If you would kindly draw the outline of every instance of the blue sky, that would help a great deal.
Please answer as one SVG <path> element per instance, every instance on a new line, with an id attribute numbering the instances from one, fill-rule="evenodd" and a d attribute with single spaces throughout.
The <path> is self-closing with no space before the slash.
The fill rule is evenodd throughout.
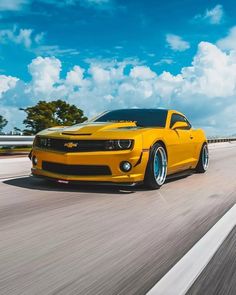
<path id="1" fill-rule="evenodd" d="M 52 52 L 46 50 L 40 55 L 45 56 L 53 55 L 61 57 L 66 69 L 74 64 L 83 62 L 88 58 L 116 58 L 120 59 L 137 57 L 158 72 L 165 70 L 177 73 L 180 68 L 189 64 L 197 48 L 197 44 L 201 41 L 215 42 L 225 34 L 228 28 L 234 25 L 234 20 L 236 13 L 236 7 L 233 1 L 227 1 L 222 9 L 227 11 L 227 15 L 223 15 L 219 25 L 210 25 L 208 20 L 193 19 L 198 15 L 204 15 L 207 9 L 213 9 L 216 5 L 220 5 L 218 1 L 189 0 L 181 1 L 157 1 L 153 0 L 145 1 L 130 0 L 104 1 L 100 0 L 88 1 L 64 1 L 43 0 L 43 1 L 4 0 L 2 1 L 15 3 L 15 10 L 4 10 L 4 4 L 1 10 L 1 29 L 11 29 L 15 26 L 33 30 L 33 34 L 43 34 L 43 44 L 50 46 L 57 46 L 62 50 L 73 50 L 80 54 Z M 22 46 L 10 43 L 1 46 L 2 59 L 0 65 L 3 72 L 25 79 L 30 79 L 25 65 L 30 63 L 37 53 L 28 51 Z M 173 34 L 178 35 L 191 44 L 191 48 L 183 52 L 174 51 L 166 45 L 166 34 Z M 173 64 L 155 64 L 164 59 L 174 60 Z"/>
<path id="2" fill-rule="evenodd" d="M 139 0 L 67 0 L 63 1 L 49 0 L 0 0 L 0 93 L 0 113 L 7 117 L 9 121 L 8 129 L 20 125 L 24 115 L 17 108 L 35 104 L 40 99 L 52 100 L 59 97 L 82 107 L 89 116 L 108 108 L 145 106 L 156 107 L 161 106 L 178 108 L 188 114 L 197 126 L 204 127 L 209 134 L 234 133 L 235 124 L 221 126 L 222 119 L 229 115 L 230 111 L 236 109 L 236 95 L 234 91 L 236 80 L 225 81 L 222 72 L 230 73 L 235 71 L 235 59 L 232 55 L 236 48 L 236 7 L 234 1 L 173 0 L 169 1 Z M 223 69 L 217 64 L 222 57 L 222 61 Z M 214 89 L 214 80 L 220 89 Z"/>

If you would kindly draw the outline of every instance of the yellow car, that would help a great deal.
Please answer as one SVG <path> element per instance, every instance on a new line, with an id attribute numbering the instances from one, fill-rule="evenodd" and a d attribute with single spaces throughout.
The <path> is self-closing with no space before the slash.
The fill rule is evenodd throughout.
<path id="1" fill-rule="evenodd" d="M 36 135 L 30 157 L 32 161 L 32 175 L 55 180 L 62 183 L 79 182 L 111 183 L 131 185 L 142 183 L 153 190 L 161 187 L 168 176 L 188 170 L 194 170 L 199 173 L 203 173 L 208 169 L 209 158 L 207 140 L 202 129 L 193 129 L 186 117 L 181 113 L 174 110 L 156 109 L 121 109 L 106 112 L 89 121 L 69 127 L 53 127 L 40 132 Z"/>

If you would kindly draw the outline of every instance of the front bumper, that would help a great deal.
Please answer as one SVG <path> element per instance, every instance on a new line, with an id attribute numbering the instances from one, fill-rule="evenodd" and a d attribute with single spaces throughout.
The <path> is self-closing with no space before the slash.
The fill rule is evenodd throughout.
<path id="1" fill-rule="evenodd" d="M 52 179 L 61 182 L 91 182 L 96 183 L 100 182 L 105 183 L 130 184 L 138 183 L 143 181 L 148 160 L 149 154 L 147 150 L 143 151 L 139 149 L 135 149 L 126 151 L 115 151 L 80 153 L 63 153 L 43 150 L 35 148 L 31 152 L 31 157 L 37 156 L 37 165 L 33 165 L 31 170 L 33 175 L 36 176 Z M 61 174 L 60 171 L 50 172 L 42 169 L 42 161 L 57 163 L 68 165 L 108 165 L 111 171 L 111 175 L 69 175 Z M 131 171 L 127 172 L 122 172 L 120 169 L 120 163 L 123 161 L 129 161 L 132 165 Z"/>

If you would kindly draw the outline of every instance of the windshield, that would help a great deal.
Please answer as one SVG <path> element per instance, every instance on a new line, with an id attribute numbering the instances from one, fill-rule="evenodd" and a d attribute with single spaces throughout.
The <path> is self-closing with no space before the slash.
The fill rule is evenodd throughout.
<path id="1" fill-rule="evenodd" d="M 94 118 L 94 122 L 119 122 L 132 121 L 136 122 L 137 126 L 144 127 L 165 127 L 166 123 L 167 113 L 169 111 L 162 109 L 122 109 L 120 110 L 109 111 L 105 113 L 104 113 L 98 117 Z"/>

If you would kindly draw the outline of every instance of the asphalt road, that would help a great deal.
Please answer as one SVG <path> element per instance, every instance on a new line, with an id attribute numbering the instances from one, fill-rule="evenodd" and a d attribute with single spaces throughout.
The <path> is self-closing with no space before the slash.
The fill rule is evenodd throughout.
<path id="1" fill-rule="evenodd" d="M 226 239 L 222 245 L 218 250 L 210 262 L 193 285 L 188 292 L 187 295 L 210 294 L 216 294 L 220 295 L 222 294 L 227 295 L 236 294 L 236 227 Z"/>
<path id="2" fill-rule="evenodd" d="M 27 177 L 0 181 L 0 294 L 44 295 L 49 294 L 145 294 L 199 240 L 236 202 L 236 144 L 215 144 L 210 148 L 211 162 L 207 174 L 196 174 L 168 182 L 160 190 L 147 191 L 143 188 L 122 188 L 99 186 L 68 186 L 49 183 Z M 0 178 L 14 177 L 28 174 L 30 163 L 25 160 L 17 162 L 0 159 Z M 228 278 L 226 267 L 221 275 Z M 175 295 L 174 286 L 170 286 L 173 290 L 173 295 Z"/>

